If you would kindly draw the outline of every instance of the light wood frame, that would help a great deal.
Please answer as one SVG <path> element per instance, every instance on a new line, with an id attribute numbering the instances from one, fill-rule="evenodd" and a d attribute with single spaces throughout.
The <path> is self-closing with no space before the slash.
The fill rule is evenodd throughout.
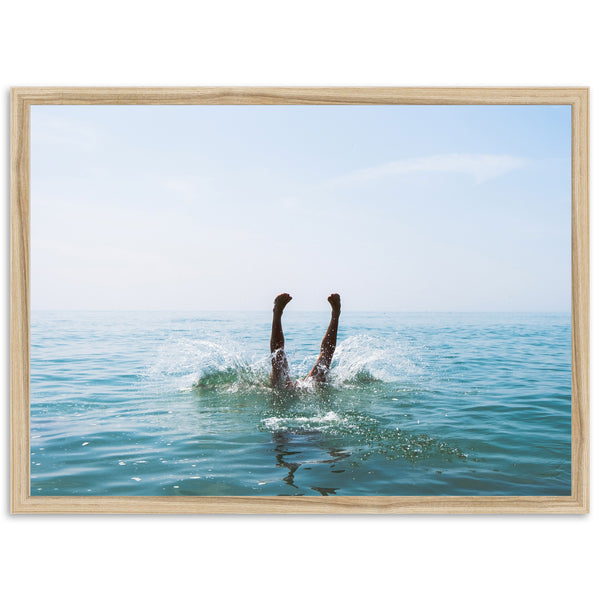
<path id="1" fill-rule="evenodd" d="M 12 513 L 584 513 L 589 512 L 589 88 L 275 88 L 222 87 L 218 88 L 71 88 L 33 87 L 11 89 L 11 503 Z M 571 496 L 425 496 L 229 497 L 37 496 L 30 496 L 30 150 L 30 106 L 35 105 L 187 105 L 191 104 L 250 104 L 271 105 L 286 104 L 383 105 L 392 104 L 439 105 L 570 105 L 572 118 L 572 417 Z"/>

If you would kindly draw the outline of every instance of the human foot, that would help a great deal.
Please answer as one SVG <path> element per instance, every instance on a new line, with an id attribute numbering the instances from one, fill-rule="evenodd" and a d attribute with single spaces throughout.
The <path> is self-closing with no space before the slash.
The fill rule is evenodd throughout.
<path id="1" fill-rule="evenodd" d="M 336 293 L 332 293 L 327 299 L 330 304 L 332 308 L 332 312 L 339 315 L 341 311 L 341 304 L 340 295 Z"/>
<path id="2" fill-rule="evenodd" d="M 275 298 L 274 303 L 274 312 L 278 312 L 281 313 L 285 307 L 293 298 L 287 293 L 282 293 Z"/>

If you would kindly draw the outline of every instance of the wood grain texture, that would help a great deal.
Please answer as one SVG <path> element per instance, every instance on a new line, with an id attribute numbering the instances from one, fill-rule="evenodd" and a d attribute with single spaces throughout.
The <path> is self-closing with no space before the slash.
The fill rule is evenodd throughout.
<path id="1" fill-rule="evenodd" d="M 30 247 L 29 230 L 30 226 L 29 211 L 30 135 L 30 111 L 26 96 L 11 90 L 11 242 L 10 246 L 11 262 L 11 288 L 10 311 L 11 351 L 10 373 L 11 377 L 11 507 L 14 512 L 26 503 L 30 493 L 29 410 L 29 366 L 29 334 L 30 330 L 29 317 L 30 300 L 29 293 L 29 251 Z"/>
<path id="2" fill-rule="evenodd" d="M 356 88 L 340 87 L 333 88 L 307 87 L 290 88 L 268 87 L 162 88 L 158 87 L 138 88 L 113 87 L 93 88 L 85 87 L 53 88 L 15 88 L 13 92 L 25 98 L 29 104 L 57 104 L 61 105 L 88 104 L 144 105 L 163 104 L 173 105 L 200 104 L 257 104 L 261 105 L 284 104 L 497 104 L 573 104 L 588 92 L 586 88 L 409 88 L 373 87 Z"/>
<path id="3" fill-rule="evenodd" d="M 589 90 L 585 88 L 295 88 L 266 87 L 262 88 L 225 87 L 213 88 L 57 88 L 38 87 L 34 88 L 12 88 L 11 94 L 11 511 L 17 513 L 383 513 L 589 513 L 589 131 Z M 312 497 L 45 497 L 30 495 L 29 411 L 30 285 L 29 255 L 30 243 L 30 105 L 107 105 L 268 104 L 419 104 L 423 105 L 490 104 L 516 105 L 525 104 L 570 104 L 572 112 L 572 486 L 571 496 L 473 496 L 396 497 L 380 496 Z"/>
<path id="4" fill-rule="evenodd" d="M 392 496 L 262 497 L 231 496 L 217 497 L 166 496 L 130 497 L 95 497 L 89 496 L 69 497 L 65 496 L 49 497 L 32 496 L 16 512 L 25 513 L 174 513 L 246 514 L 279 513 L 304 514 L 358 513 L 379 514 L 402 513 L 406 514 L 427 513 L 449 514 L 454 513 L 470 514 L 495 513 L 529 514 L 534 513 L 560 514 L 588 512 L 569 496 L 550 497 L 546 496 L 516 497 L 484 496 L 478 497 L 456 496 L 431 496 L 397 497 Z"/>
<path id="5" fill-rule="evenodd" d="M 581 504 L 585 511 L 589 513 L 589 456 L 590 452 L 589 439 L 589 321 L 590 317 L 589 260 L 589 93 L 587 90 L 572 106 L 572 494 Z"/>

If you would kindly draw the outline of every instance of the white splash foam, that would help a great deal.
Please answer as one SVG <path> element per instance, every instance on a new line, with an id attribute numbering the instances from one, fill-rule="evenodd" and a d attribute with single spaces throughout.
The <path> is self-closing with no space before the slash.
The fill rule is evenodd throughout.
<path id="1" fill-rule="evenodd" d="M 144 373 L 144 379 L 147 385 L 159 391 L 189 391 L 197 387 L 217 388 L 221 391 L 234 394 L 245 390 L 267 386 L 271 363 L 268 351 L 258 357 L 248 355 L 238 343 L 230 340 L 213 341 L 204 339 L 184 339 L 171 340 L 159 348 L 153 360 Z M 337 387 L 358 386 L 376 381 L 389 382 L 400 381 L 421 372 L 409 357 L 410 349 L 404 341 L 387 338 L 377 338 L 362 334 L 348 337 L 339 343 L 334 354 L 329 383 Z M 293 361 L 293 355 L 288 355 L 292 371 L 291 378 L 300 377 L 296 384 L 301 391 L 310 391 L 315 388 L 314 382 L 302 380 L 314 363 L 316 356 L 305 357 L 301 362 Z"/>
<path id="2" fill-rule="evenodd" d="M 206 377 L 211 385 L 211 378 L 217 378 L 212 384 L 221 387 L 229 387 L 232 394 L 240 390 L 240 383 L 257 384 L 268 377 L 269 370 L 269 358 L 267 354 L 257 360 L 247 356 L 239 345 L 230 341 L 219 343 L 203 339 L 196 340 L 178 339 L 168 342 L 159 348 L 153 360 L 144 373 L 144 379 L 147 384 L 160 390 L 189 391 Z"/>
<path id="3" fill-rule="evenodd" d="M 338 385 L 366 382 L 374 380 L 389 382 L 398 381 L 419 372 L 418 367 L 408 358 L 408 348 L 402 343 L 385 339 L 375 338 L 362 334 L 349 337 L 338 344 L 335 352 L 330 376 L 333 384 Z"/>
<path id="4" fill-rule="evenodd" d="M 271 417 L 262 420 L 262 424 L 264 428 L 270 431 L 289 431 L 287 430 L 322 431 L 328 429 L 335 425 L 345 422 L 345 418 L 343 418 L 333 411 L 330 411 L 324 415 L 309 416 Z"/>

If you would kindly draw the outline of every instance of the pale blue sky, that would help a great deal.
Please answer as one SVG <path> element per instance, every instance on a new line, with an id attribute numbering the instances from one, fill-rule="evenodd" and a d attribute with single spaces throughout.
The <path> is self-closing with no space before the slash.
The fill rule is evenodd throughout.
<path id="1" fill-rule="evenodd" d="M 296 310 L 324 308 L 325 296 L 338 290 L 346 310 L 527 310 L 570 310 L 570 107 L 566 106 L 131 106 L 32 106 L 32 309 L 268 309 L 276 292 L 291 292 Z"/>

